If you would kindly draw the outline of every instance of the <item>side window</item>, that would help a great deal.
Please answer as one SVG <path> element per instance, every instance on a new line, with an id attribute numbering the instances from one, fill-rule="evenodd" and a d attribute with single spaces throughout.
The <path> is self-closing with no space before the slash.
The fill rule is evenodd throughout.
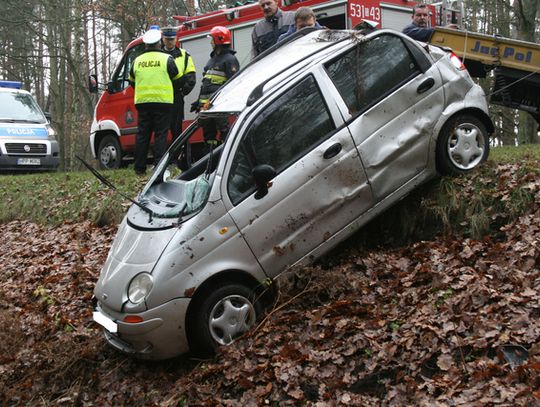
<path id="1" fill-rule="evenodd" d="M 326 65 L 327 72 L 349 108 L 349 112 L 354 115 L 364 110 L 414 76 L 421 72 L 405 46 L 401 38 L 393 35 L 381 35 L 370 40 L 359 44 L 342 56 Z"/>
<path id="2" fill-rule="evenodd" d="M 309 76 L 282 95 L 268 106 L 253 122 L 243 138 L 234 158 L 228 180 L 228 190 L 231 200 L 235 205 L 256 190 L 251 174 L 252 169 L 257 165 L 264 164 L 272 165 L 278 174 L 288 167 L 324 140 L 335 130 L 335 126 L 321 93 L 313 77 Z"/>
<path id="3" fill-rule="evenodd" d="M 144 49 L 144 44 L 139 44 L 128 50 L 123 59 L 121 63 L 114 74 L 111 81 L 112 90 L 116 93 L 125 89 L 129 86 L 129 78 L 130 70 L 134 60 L 137 56 L 141 54 Z"/>

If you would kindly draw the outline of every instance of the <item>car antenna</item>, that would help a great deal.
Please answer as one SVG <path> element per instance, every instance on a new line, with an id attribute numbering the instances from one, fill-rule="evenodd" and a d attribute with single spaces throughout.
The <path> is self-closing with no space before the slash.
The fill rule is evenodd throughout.
<path id="1" fill-rule="evenodd" d="M 83 159 L 77 155 L 75 156 L 85 167 L 89 169 L 92 174 L 103 184 L 119 194 L 119 195 L 128 200 L 137 206 L 145 212 L 149 214 L 150 218 L 150 222 L 152 222 L 152 216 L 154 215 L 153 211 L 121 192 L 114 186 L 114 184 L 101 174 Z"/>

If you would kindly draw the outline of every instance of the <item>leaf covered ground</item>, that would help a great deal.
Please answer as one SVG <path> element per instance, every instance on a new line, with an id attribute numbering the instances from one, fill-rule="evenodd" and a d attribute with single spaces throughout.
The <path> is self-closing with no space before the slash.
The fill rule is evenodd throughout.
<path id="1" fill-rule="evenodd" d="M 23 221 L 4 223 L 0 256 L 0 405 L 131 405 L 225 405 L 229 406 L 288 405 L 409 405 L 540 406 L 540 178 L 524 166 L 506 165 L 493 166 L 456 182 L 452 193 L 457 201 L 475 203 L 479 194 L 490 194 L 490 204 L 484 208 L 484 220 L 493 226 L 495 232 L 473 239 L 471 219 L 464 218 L 457 227 L 431 238 L 399 247 L 368 247 L 353 238 L 311 267 L 290 271 L 280 278 L 279 298 L 253 331 L 231 346 L 220 350 L 214 358 L 202 361 L 188 355 L 162 362 L 143 362 L 121 354 L 106 346 L 98 328 L 92 323 L 90 297 L 115 232 L 114 226 L 100 228 L 88 221 L 47 227 Z M 509 204 L 516 195 L 523 196 L 520 208 Z M 456 215 L 450 210 L 444 215 L 451 220 Z"/>

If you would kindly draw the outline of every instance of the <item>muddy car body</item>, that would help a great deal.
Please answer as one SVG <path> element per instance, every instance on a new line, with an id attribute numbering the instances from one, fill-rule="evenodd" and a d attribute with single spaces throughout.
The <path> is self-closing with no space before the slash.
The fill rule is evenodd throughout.
<path id="1" fill-rule="evenodd" d="M 188 170 L 171 176 L 170 169 L 184 153 L 189 137 L 198 131 L 195 122 L 171 147 L 137 199 L 141 206 L 133 205 L 122 222 L 95 289 L 96 307 L 93 318 L 105 327 L 106 340 L 119 349 L 149 359 L 169 358 L 191 349 L 206 350 L 231 341 L 253 324 L 262 304 L 257 300 L 260 289 L 289 267 L 313 261 L 421 184 L 439 174 L 468 173 L 487 157 L 492 128 L 483 91 L 474 84 L 456 57 L 447 51 L 419 43 L 387 29 L 364 35 L 355 31 L 303 30 L 248 65 L 218 92 L 208 110 L 200 114 L 199 122 L 227 117 L 232 124 L 226 142 Z"/>

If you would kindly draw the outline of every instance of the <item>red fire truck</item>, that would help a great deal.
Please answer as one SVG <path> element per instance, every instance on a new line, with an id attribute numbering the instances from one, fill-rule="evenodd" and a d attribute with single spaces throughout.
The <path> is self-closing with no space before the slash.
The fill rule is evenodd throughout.
<path id="1" fill-rule="evenodd" d="M 133 103 L 133 90 L 128 81 L 129 73 L 133 60 L 145 48 L 141 38 L 137 38 L 128 45 L 121 59 L 96 106 L 90 134 L 90 144 L 93 156 L 98 159 L 100 168 L 119 168 L 130 160 L 134 151 L 137 128 L 137 112 Z M 236 56 L 242 66 L 248 63 L 251 57 L 251 34 L 254 24 L 264 16 L 257 2 L 237 7 L 217 10 L 206 14 L 191 17 L 181 16 L 174 17 L 178 22 L 178 36 L 179 45 L 190 53 L 193 58 L 197 71 L 197 85 L 201 83 L 202 70 L 209 57 L 211 46 L 207 36 L 212 27 L 219 25 L 228 27 L 232 31 L 233 47 L 237 52 Z M 412 7 L 420 2 L 403 0 L 281 0 L 281 8 L 286 11 L 294 10 L 302 6 L 310 7 L 315 13 L 320 24 L 331 29 L 353 28 L 363 20 L 370 20 L 380 27 L 400 30 L 411 21 Z M 462 18 L 461 2 L 453 1 L 444 1 L 431 4 L 432 14 L 432 24 L 443 24 Z M 185 98 L 185 106 L 189 106 L 198 96 L 200 86 L 196 85 L 192 93 Z M 96 75 L 91 75 L 89 86 L 91 92 L 98 92 Z M 194 119 L 194 115 L 187 112 L 185 126 Z"/>

